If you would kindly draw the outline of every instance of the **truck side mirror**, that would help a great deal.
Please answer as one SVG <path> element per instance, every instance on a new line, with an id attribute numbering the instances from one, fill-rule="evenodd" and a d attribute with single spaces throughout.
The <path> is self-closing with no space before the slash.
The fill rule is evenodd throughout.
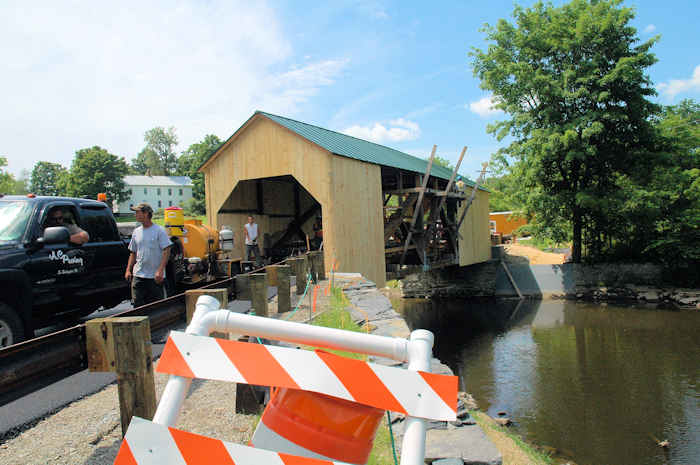
<path id="1" fill-rule="evenodd" d="M 68 243 L 70 240 L 70 234 L 67 228 L 63 226 L 57 226 L 55 227 L 47 227 L 44 231 L 43 237 L 38 239 L 38 243 L 45 245 L 51 244 Z"/>

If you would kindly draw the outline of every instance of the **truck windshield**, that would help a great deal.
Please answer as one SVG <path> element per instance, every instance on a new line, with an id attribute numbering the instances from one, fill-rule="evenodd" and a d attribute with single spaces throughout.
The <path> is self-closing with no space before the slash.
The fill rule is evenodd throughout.
<path id="1" fill-rule="evenodd" d="M 11 201 L 0 201 L 0 243 L 13 242 L 20 240 L 25 230 L 31 214 L 32 208 L 31 203 L 23 201 Z"/>

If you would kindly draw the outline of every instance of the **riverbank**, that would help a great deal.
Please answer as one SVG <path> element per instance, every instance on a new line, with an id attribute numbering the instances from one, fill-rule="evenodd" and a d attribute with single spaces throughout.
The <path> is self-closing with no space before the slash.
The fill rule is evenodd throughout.
<path id="1" fill-rule="evenodd" d="M 522 260 L 513 260 L 506 257 L 499 257 L 489 261 L 465 267 L 451 267 L 408 275 L 398 283 L 404 298 L 482 298 L 507 297 L 542 299 L 563 299 L 648 305 L 661 308 L 700 309 L 700 290 L 661 285 L 664 281 L 663 268 L 650 264 L 601 264 L 593 265 L 566 263 L 562 264 L 532 264 Z"/>

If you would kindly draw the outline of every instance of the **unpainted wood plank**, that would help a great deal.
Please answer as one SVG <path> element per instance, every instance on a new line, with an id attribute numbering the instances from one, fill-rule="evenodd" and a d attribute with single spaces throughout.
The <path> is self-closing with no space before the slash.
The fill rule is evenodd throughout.
<path id="1" fill-rule="evenodd" d="M 436 150 L 436 145 L 434 145 L 430 156 L 423 181 L 421 193 L 420 191 L 419 194 L 411 223 L 410 223 L 408 236 L 404 244 L 404 251 L 400 260 L 400 265 L 404 265 L 405 256 L 411 241 L 411 237 L 414 231 L 413 230 L 419 215 L 422 210 L 422 202 L 429 179 L 432 166 Z"/>
<path id="2" fill-rule="evenodd" d="M 142 317 L 113 318 L 111 322 L 114 337 L 115 357 L 120 408 L 120 415 L 122 435 L 124 435 L 133 416 L 137 416 L 147 419 L 152 419 L 156 409 L 156 397 L 152 361 L 150 326 L 148 317 Z"/>

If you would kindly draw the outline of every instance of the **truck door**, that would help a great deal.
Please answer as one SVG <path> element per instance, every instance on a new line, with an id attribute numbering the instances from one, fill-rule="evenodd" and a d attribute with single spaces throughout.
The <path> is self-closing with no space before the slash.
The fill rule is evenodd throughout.
<path id="1" fill-rule="evenodd" d="M 91 293 L 94 299 L 99 301 L 100 305 L 108 307 L 116 305 L 122 300 L 129 298 L 129 288 L 124 276 L 129 255 L 128 249 L 120 236 L 111 212 L 106 205 L 91 203 L 80 206 L 80 214 L 83 227 L 90 236 L 90 241 L 82 246 L 91 251 L 95 258 L 91 263 L 91 267 L 88 271 L 92 277 L 90 285 L 85 291 Z"/>
<path id="2" fill-rule="evenodd" d="M 31 252 L 28 269 L 28 273 L 32 282 L 34 302 L 36 310 L 35 317 L 41 321 L 66 311 L 74 310 L 80 306 L 80 302 L 76 297 L 77 292 L 88 284 L 90 280 L 89 270 L 95 254 L 81 246 L 69 242 L 58 244 L 48 244 Z M 64 213 L 64 222 L 75 222 L 78 217 L 77 210 L 73 204 L 56 202 L 46 206 L 40 214 L 39 219 L 39 226 L 35 233 L 39 238 L 43 234 L 43 230 L 49 223 L 48 217 L 54 212 L 60 210 Z"/>

